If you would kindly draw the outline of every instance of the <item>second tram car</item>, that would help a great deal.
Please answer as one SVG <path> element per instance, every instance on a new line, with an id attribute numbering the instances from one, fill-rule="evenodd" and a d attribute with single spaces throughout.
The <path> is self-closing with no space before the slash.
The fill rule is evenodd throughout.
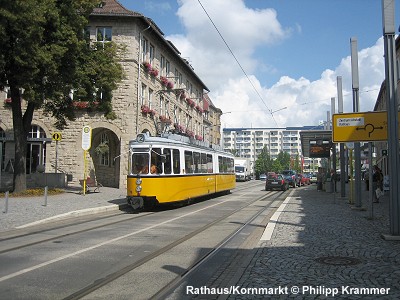
<path id="1" fill-rule="evenodd" d="M 190 143 L 190 138 L 172 134 L 164 135 L 160 137 L 151 137 L 145 134 L 139 134 L 135 140 L 130 141 L 129 146 L 130 153 L 129 158 L 129 173 L 127 177 L 127 202 L 136 210 L 164 203 L 176 203 L 194 198 L 221 192 L 228 192 L 235 187 L 234 158 L 230 153 L 204 146 L 199 143 Z"/>

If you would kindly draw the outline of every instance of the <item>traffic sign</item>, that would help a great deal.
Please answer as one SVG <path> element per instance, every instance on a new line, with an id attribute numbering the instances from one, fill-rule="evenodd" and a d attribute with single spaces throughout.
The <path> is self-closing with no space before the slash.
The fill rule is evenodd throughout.
<path id="1" fill-rule="evenodd" d="M 380 111 L 378 112 L 371 112 L 349 113 L 335 114 L 332 116 L 333 128 L 332 140 L 336 143 L 340 142 L 383 141 L 387 140 L 388 123 L 387 122 L 387 111 Z"/>
<path id="2" fill-rule="evenodd" d="M 88 151 L 91 147 L 91 140 L 92 130 L 90 126 L 84 126 L 82 130 L 82 148 L 83 150 Z"/>
<path id="3" fill-rule="evenodd" d="M 54 132 L 52 135 L 52 140 L 55 141 L 61 141 L 62 137 L 61 133 L 59 132 Z"/>

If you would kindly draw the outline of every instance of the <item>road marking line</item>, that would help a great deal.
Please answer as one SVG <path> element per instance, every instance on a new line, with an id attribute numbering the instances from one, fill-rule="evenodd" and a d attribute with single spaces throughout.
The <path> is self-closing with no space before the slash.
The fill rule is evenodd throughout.
<path id="1" fill-rule="evenodd" d="M 271 240 L 271 238 L 277 222 L 281 214 L 284 210 L 286 206 L 291 199 L 291 197 L 289 197 L 285 199 L 285 200 L 280 206 L 277 210 L 272 216 L 265 229 L 261 238 L 260 237 L 260 241 L 267 241 Z"/>
<path id="2" fill-rule="evenodd" d="M 138 230 L 134 232 L 100 243 L 87 248 L 82 249 L 78 251 L 65 255 L 37 265 L 27 268 L 21 270 L 2 277 L 0 277 L 0 282 L 4 281 L 35 270 L 74 256 L 90 251 L 105 245 L 110 244 L 129 237 L 158 227 L 169 223 L 183 218 L 194 214 L 212 207 L 220 205 L 226 202 L 232 201 L 232 199 L 228 199 L 214 204 L 180 216 L 174 218 L 152 226 Z M 248 194 L 253 194 L 252 192 L 248 192 L 240 195 L 235 195 L 234 194 L 235 198 L 247 195 Z"/>

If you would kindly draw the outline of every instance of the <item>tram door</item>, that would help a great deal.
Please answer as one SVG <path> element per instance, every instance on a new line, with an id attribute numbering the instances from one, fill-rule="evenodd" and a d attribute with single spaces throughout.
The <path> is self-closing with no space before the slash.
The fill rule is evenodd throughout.
<path id="1" fill-rule="evenodd" d="M 43 163 L 43 154 L 42 156 L 43 151 L 43 143 L 28 143 L 27 149 L 26 166 L 26 172 L 27 174 L 34 173 L 37 171 L 37 166 Z"/>

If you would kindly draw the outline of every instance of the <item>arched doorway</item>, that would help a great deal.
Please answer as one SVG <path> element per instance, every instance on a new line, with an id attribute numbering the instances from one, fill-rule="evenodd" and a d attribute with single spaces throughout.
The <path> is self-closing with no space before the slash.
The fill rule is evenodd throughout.
<path id="1" fill-rule="evenodd" d="M 45 165 L 46 159 L 46 143 L 51 141 L 51 139 L 46 138 L 46 134 L 43 128 L 37 125 L 32 125 L 27 137 L 27 143 L 26 166 L 26 174 L 36 173 L 38 165 Z"/>
<path id="2" fill-rule="evenodd" d="M 89 175 L 95 175 L 97 182 L 101 183 L 103 186 L 119 188 L 120 166 L 120 158 L 119 156 L 121 151 L 120 146 L 120 140 L 114 132 L 107 128 L 94 128 L 92 136 L 92 147 L 90 151 L 90 154 L 92 158 L 92 167 L 89 171 Z"/>

